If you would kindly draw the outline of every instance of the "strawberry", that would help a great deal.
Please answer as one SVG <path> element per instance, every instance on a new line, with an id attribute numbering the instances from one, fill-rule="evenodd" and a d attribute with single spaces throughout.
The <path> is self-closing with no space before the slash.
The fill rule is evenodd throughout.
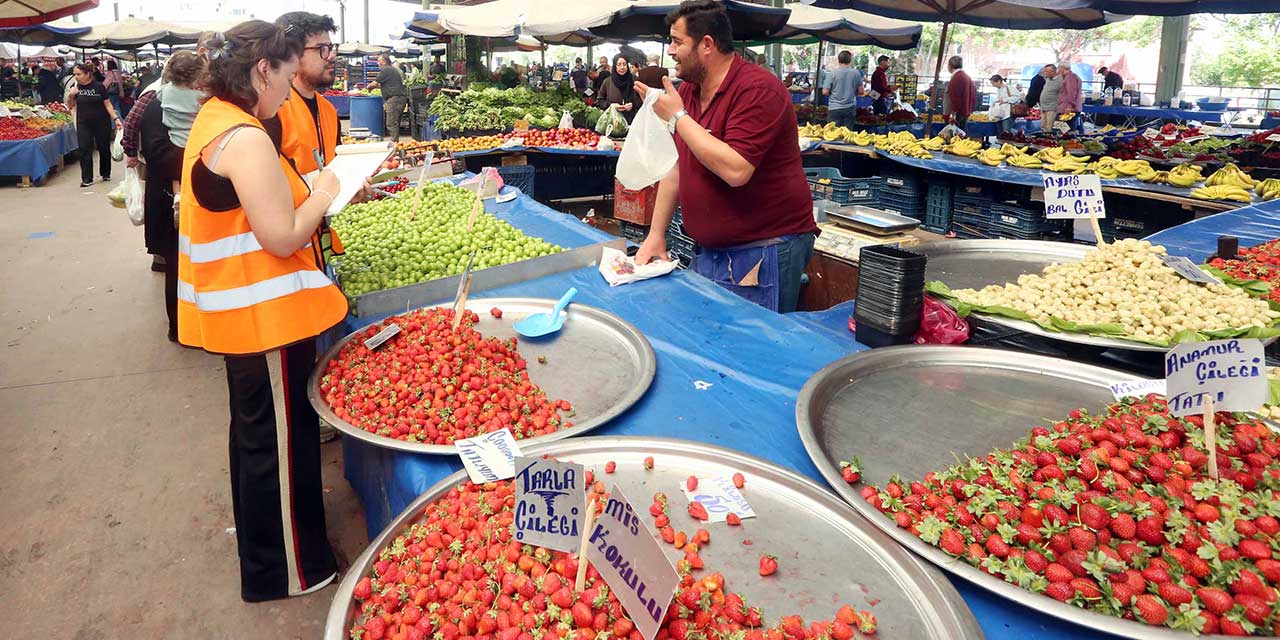
<path id="1" fill-rule="evenodd" d="M 1068 537 L 1070 538 L 1072 547 L 1077 550 L 1084 551 L 1088 551 L 1094 549 L 1097 544 L 1097 536 L 1092 532 L 1080 527 L 1072 527 L 1068 532 Z"/>
<path id="2" fill-rule="evenodd" d="M 1102 593 L 1097 584 L 1091 578 L 1074 578 L 1071 582 L 1072 587 L 1082 595 L 1085 599 L 1093 599 L 1100 598 Z"/>
<path id="3" fill-rule="evenodd" d="M 955 556 L 959 556 L 963 554 L 965 550 L 965 542 L 963 537 L 958 531 L 953 528 L 948 527 L 941 533 L 938 546 L 947 553 Z"/>
<path id="4" fill-rule="evenodd" d="M 1049 562 L 1045 556 L 1034 549 L 1027 549 L 1023 555 L 1023 559 L 1028 568 L 1032 571 L 1038 574 L 1042 573 L 1047 569 Z"/>
<path id="5" fill-rule="evenodd" d="M 646 470 L 652 470 L 654 467 L 654 460 L 653 456 L 646 456 L 643 461 L 643 465 Z"/>
<path id="6" fill-rule="evenodd" d="M 1109 525 L 1111 532 L 1117 537 L 1123 540 L 1131 540 L 1135 537 L 1137 527 L 1136 522 L 1130 514 L 1121 512 L 1117 514 L 1111 521 Z"/>
<path id="7" fill-rule="evenodd" d="M 1159 584 L 1158 589 L 1159 596 L 1171 606 L 1176 607 L 1191 602 L 1193 598 L 1192 593 L 1178 584 L 1171 582 Z"/>
<path id="8" fill-rule="evenodd" d="M 1264 578 L 1268 583 L 1275 584 L 1280 583 L 1280 561 L 1268 558 L 1256 560 L 1255 565 Z"/>
<path id="9" fill-rule="evenodd" d="M 1165 544 L 1166 540 L 1163 528 L 1163 520 L 1156 516 L 1150 516 L 1137 522 L 1136 536 L 1138 539 L 1152 545 L 1161 545 Z"/>
<path id="10" fill-rule="evenodd" d="M 732 477 L 732 482 L 735 488 L 742 489 L 745 485 L 745 476 L 741 473 L 734 473 Z"/>
<path id="11" fill-rule="evenodd" d="M 575 625 L 579 627 L 584 627 L 591 628 L 594 622 L 594 615 L 591 607 L 586 601 L 580 600 L 571 606 L 570 612 Z"/>
<path id="12" fill-rule="evenodd" d="M 1137 596 L 1142 593 L 1142 590 L 1134 587 L 1126 582 L 1117 582 L 1112 585 L 1112 595 L 1124 606 L 1129 606 Z"/>
<path id="13" fill-rule="evenodd" d="M 1196 590 L 1196 595 L 1204 606 L 1207 611 L 1218 616 L 1230 611 L 1231 607 L 1235 607 L 1235 600 L 1231 599 L 1231 594 L 1227 593 L 1223 590 L 1219 589 L 1208 588 L 1208 586 L 1204 586 Z"/>
<path id="14" fill-rule="evenodd" d="M 1237 548 L 1241 556 L 1255 560 L 1271 559 L 1271 549 L 1267 544 L 1259 540 L 1253 539 L 1245 539 L 1238 543 Z"/>
<path id="15" fill-rule="evenodd" d="M 1010 547 L 998 534 L 991 534 L 985 542 L 985 548 L 988 553 L 1002 559 L 1009 557 Z"/>
<path id="16" fill-rule="evenodd" d="M 1104 508 L 1094 503 L 1087 503 L 1080 505 L 1080 517 L 1082 524 L 1091 529 L 1096 531 L 1106 528 L 1110 516 Z"/>
<path id="17" fill-rule="evenodd" d="M 1137 616 L 1148 624 L 1155 626 L 1162 626 L 1168 620 L 1168 610 L 1164 604 L 1156 596 L 1149 594 L 1144 594 L 1137 596 L 1134 605 L 1134 611 Z"/>
<path id="18" fill-rule="evenodd" d="M 1058 562 L 1072 573 L 1075 577 L 1082 577 L 1088 574 L 1083 568 L 1083 564 L 1087 559 L 1086 552 L 1074 549 L 1058 557 Z"/>
<path id="19" fill-rule="evenodd" d="M 1267 515 L 1263 515 L 1255 519 L 1254 523 L 1260 531 L 1268 535 L 1275 535 L 1280 534 L 1280 520 L 1274 517 Z"/>
<path id="20" fill-rule="evenodd" d="M 695 476 L 689 476 L 686 480 L 686 489 L 689 491 L 696 491 L 698 484 L 698 478 Z"/>
<path id="21" fill-rule="evenodd" d="M 764 576 L 772 575 L 777 571 L 778 565 L 776 557 L 771 555 L 766 555 L 760 557 L 759 564 L 759 575 Z"/>
<path id="22" fill-rule="evenodd" d="M 1258 596 L 1242 594 L 1235 597 L 1235 602 L 1244 607 L 1244 615 L 1247 620 L 1256 625 L 1263 625 L 1270 612 L 1270 607 L 1265 600 Z"/>
<path id="23" fill-rule="evenodd" d="M 1044 576 L 1052 583 L 1069 582 L 1076 576 L 1068 569 L 1064 566 L 1055 562 L 1048 565 L 1044 572 Z"/>
<path id="24" fill-rule="evenodd" d="M 1057 600 L 1065 602 L 1075 595 L 1075 588 L 1068 582 L 1053 582 L 1045 589 L 1044 594 Z"/>
<path id="25" fill-rule="evenodd" d="M 689 515 L 697 520 L 704 521 L 708 520 L 709 516 L 704 505 L 696 501 L 692 501 L 689 505 L 688 510 Z"/>
<path id="26" fill-rule="evenodd" d="M 615 472 L 616 468 L 616 461 L 608 461 L 605 465 L 605 471 L 607 474 L 611 474 Z"/>
<path id="27" fill-rule="evenodd" d="M 1194 514 L 1195 519 L 1201 522 L 1215 522 L 1220 518 L 1220 514 L 1217 508 L 1210 504 L 1206 503 L 1200 503 L 1195 507 Z"/>
<path id="28" fill-rule="evenodd" d="M 1243 594 L 1261 596 L 1265 595 L 1267 589 L 1258 576 L 1248 569 L 1243 569 L 1240 573 L 1239 577 L 1231 584 L 1230 589 L 1233 594 L 1239 595 Z"/>
<path id="29" fill-rule="evenodd" d="M 363 576 L 354 588 L 353 595 L 357 600 L 365 601 L 369 599 L 372 594 L 372 588 L 371 579 L 367 576 Z"/>
<path id="30" fill-rule="evenodd" d="M 1252 634 L 1245 627 L 1239 622 L 1224 616 L 1219 619 L 1219 630 L 1222 635 L 1235 636 L 1247 636 Z"/>
<path id="31" fill-rule="evenodd" d="M 741 524 L 741 520 L 740 516 L 736 513 L 732 512 L 726 515 L 726 523 L 730 526 L 737 526 Z"/>

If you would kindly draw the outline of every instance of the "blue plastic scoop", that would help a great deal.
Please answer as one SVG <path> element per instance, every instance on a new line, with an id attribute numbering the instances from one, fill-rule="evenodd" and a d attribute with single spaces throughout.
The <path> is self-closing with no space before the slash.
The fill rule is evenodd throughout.
<path id="1" fill-rule="evenodd" d="M 564 323 L 565 316 L 562 312 L 579 291 L 572 286 L 557 302 L 550 312 L 530 315 L 514 324 L 515 330 L 520 334 L 527 337 L 537 337 L 547 335 L 559 331 Z"/>

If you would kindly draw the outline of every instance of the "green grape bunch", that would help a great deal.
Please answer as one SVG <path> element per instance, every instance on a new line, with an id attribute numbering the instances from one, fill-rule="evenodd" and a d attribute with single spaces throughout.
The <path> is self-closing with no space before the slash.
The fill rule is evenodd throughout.
<path id="1" fill-rule="evenodd" d="M 414 203 L 419 197 L 417 189 L 405 190 L 402 196 L 347 206 L 330 222 L 342 241 L 345 253 L 332 259 L 341 286 L 349 297 L 455 275 L 463 272 L 473 250 L 477 252 L 473 269 L 478 270 L 562 252 L 563 248 L 527 234 L 486 212 L 479 213 L 469 233 L 466 226 L 477 197 L 470 190 L 443 183 L 430 183 L 421 190 L 421 202 L 414 216 Z"/>

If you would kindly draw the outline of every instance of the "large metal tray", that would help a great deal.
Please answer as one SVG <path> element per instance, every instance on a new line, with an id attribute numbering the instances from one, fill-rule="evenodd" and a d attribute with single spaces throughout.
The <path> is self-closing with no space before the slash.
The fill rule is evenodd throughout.
<path id="1" fill-rule="evenodd" d="M 1046 241 L 1006 240 L 959 240 L 925 244 L 913 249 L 928 256 L 926 281 L 940 281 L 953 289 L 978 289 L 990 285 L 997 285 L 1015 282 L 1020 275 L 1038 273 L 1048 265 L 1081 260 L 1092 247 L 1080 244 Z M 1047 330 L 1034 323 L 995 315 L 977 313 L 969 316 L 969 320 L 990 323 L 1053 340 L 1104 349 L 1124 349 L 1137 351 L 1166 352 L 1168 348 L 1139 342 L 1072 332 L 1058 332 Z"/>
<path id="2" fill-rule="evenodd" d="M 877 235 L 889 235 L 914 229 L 920 225 L 920 220 L 863 205 L 848 205 L 826 210 L 826 214 L 830 220 L 839 225 Z"/>
<path id="3" fill-rule="evenodd" d="M 840 476 L 839 462 L 855 455 L 863 462 L 863 481 L 882 486 L 893 473 L 912 480 L 955 463 L 957 455 L 982 456 L 1026 436 L 1032 427 L 1081 407 L 1095 412 L 1114 400 L 1108 384 L 1134 378 L 1130 374 L 1059 359 L 1002 350 L 968 347 L 915 345 L 868 350 L 839 360 L 816 373 L 802 389 L 797 400 L 796 419 L 800 436 L 810 457 L 834 490 L 878 527 L 906 547 L 940 567 L 1001 596 L 1061 619 L 1124 637 L 1187 640 L 1189 634 L 1095 613 L 1022 589 L 959 561 L 901 528 L 861 498 L 859 486 L 847 484 Z"/>
<path id="4" fill-rule="evenodd" d="M 617 484 L 642 512 L 655 491 L 665 491 L 676 506 L 685 504 L 680 490 L 689 474 L 704 478 L 743 473 L 747 479 L 743 490 L 758 518 L 743 520 L 741 526 L 707 525 L 713 538 L 700 552 L 708 567 L 725 574 L 727 586 L 766 611 L 766 624 L 776 623 L 779 615 L 797 613 L 807 620 L 830 619 L 842 603 L 874 612 L 880 623 L 878 638 L 910 640 L 983 638 L 975 619 L 948 579 L 897 545 L 817 484 L 790 471 L 736 451 L 683 440 L 628 437 L 590 437 L 523 449 L 527 455 L 550 454 L 561 460 L 577 462 L 595 470 L 597 480 Z M 411 504 L 355 560 L 338 587 L 326 621 L 325 640 L 342 640 L 355 618 L 352 595 L 355 583 L 370 570 L 380 551 L 418 518 L 424 507 L 467 478 L 460 471 L 439 482 Z M 768 580 L 758 577 L 758 557 L 766 553 L 779 556 L 779 572 Z M 682 514 L 672 517 L 678 528 L 692 532 L 695 523 Z M 641 463 L 646 455 L 655 457 L 655 468 L 645 472 Z M 617 472 L 607 475 L 602 470 L 606 461 L 617 461 Z M 675 548 L 662 544 L 673 560 L 678 559 Z M 645 518 L 652 534 L 652 519 Z"/>
<path id="5" fill-rule="evenodd" d="M 656 358 L 650 343 L 636 327 L 611 312 L 574 302 L 567 310 L 564 326 L 559 332 L 543 338 L 519 338 L 519 351 L 527 359 L 530 378 L 553 398 L 564 398 L 574 405 L 573 427 L 520 441 L 522 446 L 558 440 L 582 434 L 606 423 L 619 415 L 642 397 L 650 385 L 656 372 Z M 408 452 L 456 456 L 455 446 L 407 442 L 370 433 L 339 418 L 326 403 L 320 391 L 319 379 L 328 364 L 359 331 L 343 338 L 322 355 L 309 380 L 308 397 L 319 416 L 347 435 L 381 447 Z M 514 323 L 530 314 L 550 311 L 556 301 L 547 299 L 519 298 L 470 299 L 466 307 L 479 315 L 478 330 L 485 335 L 504 339 L 515 336 Z M 494 306 L 504 311 L 502 319 L 495 319 L 488 313 Z M 546 356 L 546 364 L 537 363 L 538 356 Z"/>

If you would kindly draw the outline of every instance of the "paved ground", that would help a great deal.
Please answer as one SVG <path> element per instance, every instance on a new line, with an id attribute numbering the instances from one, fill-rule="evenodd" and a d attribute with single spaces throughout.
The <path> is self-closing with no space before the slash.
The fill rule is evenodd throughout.
<path id="1" fill-rule="evenodd" d="M 110 207 L 104 196 L 113 185 L 98 183 L 87 189 L 78 188 L 79 167 L 69 166 L 40 187 L 26 189 L 0 183 L 0 344 L 0 448 L 0 620 L 4 620 L 5 636 L 92 640 L 123 638 L 318 638 L 335 589 L 275 603 L 246 605 L 239 599 L 238 574 L 227 470 L 228 411 L 222 360 L 177 346 L 166 339 L 162 275 L 150 271 L 141 228 L 131 226 L 124 211 Z M 367 543 L 359 502 L 342 476 L 341 447 L 336 441 L 323 447 L 328 529 L 344 567 Z"/>

